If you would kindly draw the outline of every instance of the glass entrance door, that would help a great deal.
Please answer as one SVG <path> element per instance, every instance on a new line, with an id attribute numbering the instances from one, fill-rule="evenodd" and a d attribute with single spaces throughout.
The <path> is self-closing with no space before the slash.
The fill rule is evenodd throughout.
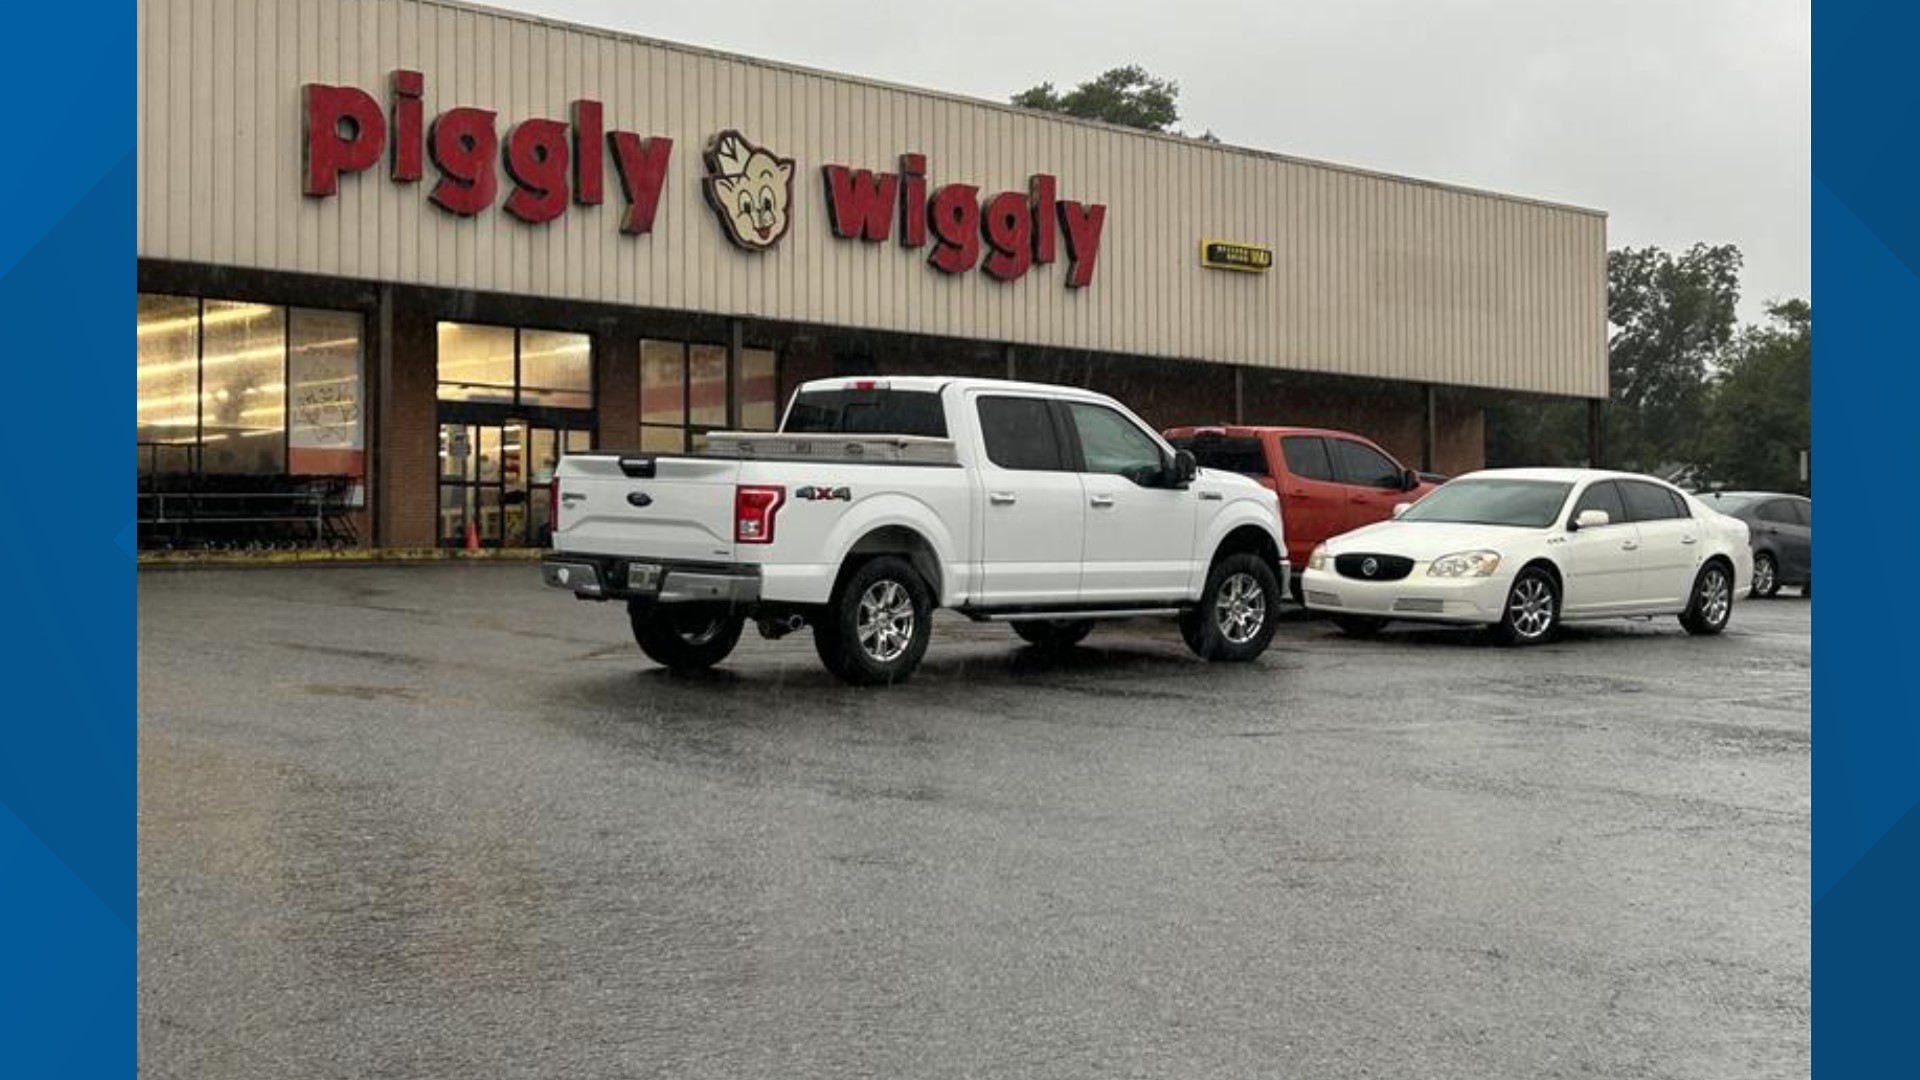
<path id="1" fill-rule="evenodd" d="M 549 543 L 548 491 L 561 454 L 591 449 L 591 431 L 519 419 L 511 419 L 496 423 L 442 422 L 439 431 L 439 544 L 444 547 L 462 547 L 471 542 L 486 548 L 544 547 Z"/>

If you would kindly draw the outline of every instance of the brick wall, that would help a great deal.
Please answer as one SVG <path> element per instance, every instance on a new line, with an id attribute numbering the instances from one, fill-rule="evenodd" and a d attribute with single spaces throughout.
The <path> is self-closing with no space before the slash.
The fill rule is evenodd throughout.
<path id="1" fill-rule="evenodd" d="M 1242 377 L 1242 422 L 1323 427 L 1357 432 L 1381 444 L 1409 467 L 1421 468 L 1425 402 L 1423 388 L 1417 385 L 1246 369 Z M 1020 380 L 1085 387 L 1116 397 L 1155 427 L 1234 423 L 1234 369 L 1230 366 L 1018 348 L 1014 354 L 1015 375 Z M 1005 352 L 996 346 L 938 341 L 876 348 L 872 342 L 828 335 L 797 337 L 782 351 L 781 401 L 806 380 L 853 374 L 1005 376 Z M 1437 398 L 1434 471 L 1457 475 L 1484 466 L 1484 409 L 1474 392 L 1442 389 Z"/>
<path id="2" fill-rule="evenodd" d="M 616 324 L 596 332 L 593 340 L 596 419 L 595 447 L 611 449 L 636 448 L 640 446 L 640 435 L 638 333 L 627 332 Z"/>
<path id="3" fill-rule="evenodd" d="M 1477 393 L 1442 390 L 1438 400 L 1439 421 L 1436 429 L 1434 470 L 1449 475 L 1457 475 L 1483 468 L 1486 463 L 1485 411 Z"/>
<path id="4" fill-rule="evenodd" d="M 383 400 L 379 409 L 379 452 L 376 459 L 377 543 L 391 547 L 432 547 L 437 541 L 438 485 L 437 347 L 436 320 L 432 312 L 397 295 L 394 307 L 391 367 L 381 388 Z M 378 357 L 369 367 L 378 370 Z"/>

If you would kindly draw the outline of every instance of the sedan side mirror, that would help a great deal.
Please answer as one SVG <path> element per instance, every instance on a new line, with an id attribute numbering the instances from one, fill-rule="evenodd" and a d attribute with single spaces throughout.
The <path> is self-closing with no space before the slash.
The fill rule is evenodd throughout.
<path id="1" fill-rule="evenodd" d="M 1195 479 L 1198 469 L 1197 460 L 1190 450 L 1175 450 L 1172 467 L 1172 476 L 1175 487 L 1185 487 Z"/>
<path id="2" fill-rule="evenodd" d="M 1417 489 L 1420 485 L 1420 479 L 1418 473 L 1414 470 L 1408 469 L 1403 471 L 1402 482 L 1402 490 L 1409 491 Z"/>
<path id="3" fill-rule="evenodd" d="M 1392 509 L 1392 517 L 1397 519 L 1407 512 L 1413 504 L 1402 502 L 1394 505 Z"/>
<path id="4" fill-rule="evenodd" d="M 1574 521 L 1573 526 L 1575 530 L 1600 527 L 1608 525 L 1611 519 L 1607 511 L 1598 509 L 1587 509 L 1579 512 Z"/>

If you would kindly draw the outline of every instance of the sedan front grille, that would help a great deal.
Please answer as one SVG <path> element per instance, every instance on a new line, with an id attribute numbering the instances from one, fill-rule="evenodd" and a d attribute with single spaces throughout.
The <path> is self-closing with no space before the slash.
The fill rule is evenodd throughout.
<path id="1" fill-rule="evenodd" d="M 1361 580 L 1378 581 L 1394 581 L 1404 579 L 1411 573 L 1414 563 L 1412 559 L 1401 556 L 1359 553 L 1338 555 L 1335 559 L 1336 570 L 1342 576 Z"/>

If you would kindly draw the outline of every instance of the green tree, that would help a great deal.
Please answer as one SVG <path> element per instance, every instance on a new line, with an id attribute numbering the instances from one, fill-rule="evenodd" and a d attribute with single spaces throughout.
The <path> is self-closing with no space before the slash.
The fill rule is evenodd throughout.
<path id="1" fill-rule="evenodd" d="M 1010 102 L 1017 107 L 1059 114 L 1160 133 L 1184 135 L 1173 126 L 1179 121 L 1177 81 L 1156 78 L 1136 64 L 1111 69 L 1063 93 L 1048 81 L 1011 96 Z M 1196 138 L 1218 142 L 1209 130 Z"/>
<path id="2" fill-rule="evenodd" d="M 1805 491 L 1799 472 L 1799 451 L 1811 448 L 1811 306 L 1806 300 L 1793 299 L 1769 305 L 1767 324 L 1745 327 L 1732 343 L 1712 385 L 1701 458 L 1708 481 L 1728 487 L 1780 491 Z"/>
<path id="3" fill-rule="evenodd" d="M 1648 470 L 1698 461 L 1707 417 L 1709 374 L 1734 337 L 1742 256 L 1736 246 L 1697 244 L 1677 256 L 1656 247 L 1618 249 L 1608 254 L 1608 289 L 1610 397 L 1606 410 L 1601 465 Z M 1488 462 L 1493 465 L 1572 465 L 1588 463 L 1586 403 L 1508 398 L 1487 409 Z"/>
<path id="4" fill-rule="evenodd" d="M 1609 347 L 1611 401 L 1607 417 L 1604 453 L 1609 465 L 1648 470 L 1697 460 L 1706 413 L 1709 371 L 1734 337 L 1742 256 L 1736 246 L 1697 244 L 1677 257 L 1656 247 L 1619 249 L 1608 256 L 1608 312 L 1613 331 Z"/>

